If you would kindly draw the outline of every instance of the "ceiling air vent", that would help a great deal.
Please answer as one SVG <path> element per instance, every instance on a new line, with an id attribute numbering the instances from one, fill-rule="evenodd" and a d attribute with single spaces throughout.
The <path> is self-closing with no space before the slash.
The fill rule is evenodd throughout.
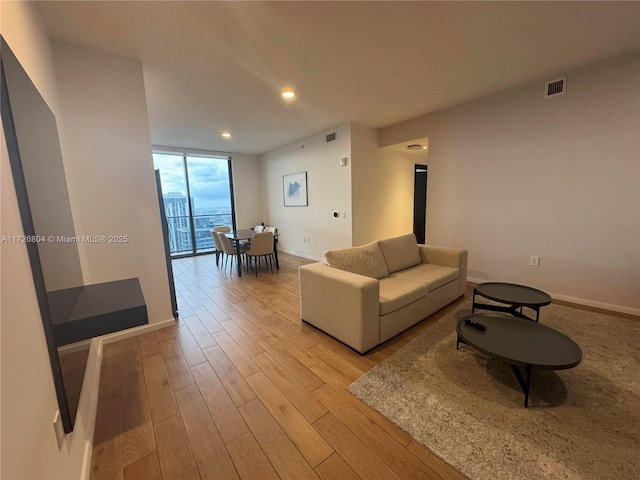
<path id="1" fill-rule="evenodd" d="M 336 138 L 336 134 L 335 132 L 327 135 L 326 136 L 326 141 L 327 143 L 335 140 Z"/>
<path id="2" fill-rule="evenodd" d="M 544 97 L 546 98 L 559 95 L 566 93 L 567 76 L 557 79 L 547 82 L 545 88 L 545 93 Z"/>

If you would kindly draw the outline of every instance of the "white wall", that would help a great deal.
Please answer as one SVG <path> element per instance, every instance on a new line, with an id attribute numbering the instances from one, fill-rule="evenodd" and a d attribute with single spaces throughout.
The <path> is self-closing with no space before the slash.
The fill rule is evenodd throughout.
<path id="1" fill-rule="evenodd" d="M 542 288 L 558 298 L 640 314 L 640 97 L 638 86 L 640 55 L 634 53 L 557 75 L 568 75 L 567 94 L 551 99 L 543 99 L 544 81 L 539 81 L 492 96 L 382 129 L 380 135 L 380 146 L 424 136 L 429 136 L 429 170 L 427 212 L 427 239 L 429 243 L 469 248 L 469 277 L 474 280 L 510 281 Z M 540 267 L 530 267 L 528 258 L 533 255 L 541 256 Z"/>
<path id="2" fill-rule="evenodd" d="M 415 163 L 421 163 L 423 157 L 417 157 L 407 153 L 403 153 L 378 148 L 378 130 L 351 124 L 352 152 L 352 194 L 353 216 L 353 245 L 360 245 L 381 239 L 413 232 L 414 168 Z"/>
<path id="3" fill-rule="evenodd" d="M 262 155 L 260 159 L 265 223 L 279 228 L 279 249 L 285 252 L 313 259 L 322 259 L 325 250 L 349 247 L 352 243 L 351 226 L 352 211 L 351 204 L 351 144 L 350 125 L 345 125 L 329 130 Z M 308 207 L 284 207 L 283 190 L 283 175 L 307 171 Z M 346 218 L 335 218 L 331 215 L 333 211 L 346 212 Z M 327 134 L 336 132 L 336 140 L 328 143 L 325 138 Z M 343 167 L 339 164 L 341 157 L 349 157 L 348 165 Z M 309 242 L 304 242 L 304 237 L 309 237 Z"/>
<path id="4" fill-rule="evenodd" d="M 262 190 L 260 178 L 260 164 L 258 155 L 231 153 L 235 211 L 237 228 L 249 228 L 259 224 L 264 221 L 263 213 L 262 194 Z"/>
<path id="5" fill-rule="evenodd" d="M 83 467 L 83 459 L 87 443 L 92 441 L 91 422 L 96 413 L 91 411 L 84 391 L 81 398 L 74 432 L 66 437 L 64 446 L 59 451 L 53 428 L 53 419 L 58 407 L 44 333 L 25 244 L 1 243 L 0 248 L 0 296 L 1 340 L 0 347 L 1 385 L 1 447 L 0 478 L 25 479 L 79 478 Z M 2 34 L 54 114 L 58 114 L 58 100 L 49 42 L 33 4 L 26 2 L 2 2 L 0 23 Z M 1 235 L 22 235 L 23 231 L 4 136 L 2 130 L 1 161 Z"/>
<path id="6" fill-rule="evenodd" d="M 134 277 L 139 277 L 151 324 L 172 319 L 160 216 L 154 171 L 142 67 L 139 62 L 86 48 L 54 41 L 52 47 L 58 86 L 64 137 L 62 147 L 77 235 L 128 236 L 127 243 L 79 243 L 85 282 L 98 283 Z"/>

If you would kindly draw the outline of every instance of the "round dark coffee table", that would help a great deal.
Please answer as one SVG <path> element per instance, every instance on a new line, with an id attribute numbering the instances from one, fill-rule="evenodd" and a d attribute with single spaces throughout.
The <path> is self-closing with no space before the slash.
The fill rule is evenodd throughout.
<path id="1" fill-rule="evenodd" d="M 525 396 L 523 405 L 527 408 L 531 381 L 531 371 L 535 368 L 539 369 L 558 370 L 573 368 L 581 362 L 582 352 L 577 343 L 567 336 L 560 332 L 547 326 L 527 320 L 511 317 L 501 314 L 472 314 L 460 319 L 457 324 L 457 339 L 456 346 L 458 350 L 460 342 L 464 343 L 492 357 L 510 364 Z M 486 326 L 484 331 L 464 323 L 467 319 Z M 520 367 L 524 367 L 526 378 L 521 374 Z"/>
<path id="2" fill-rule="evenodd" d="M 516 317 L 530 320 L 538 322 L 539 318 L 540 307 L 551 304 L 551 297 L 546 293 L 540 290 L 526 286 L 508 283 L 496 282 L 488 282 L 477 285 L 474 289 L 472 308 L 472 314 L 477 309 L 481 309 L 508 313 Z M 486 304 L 476 302 L 476 295 L 501 303 L 509 305 L 509 306 Z M 536 314 L 535 320 L 523 314 L 523 306 L 535 310 Z"/>

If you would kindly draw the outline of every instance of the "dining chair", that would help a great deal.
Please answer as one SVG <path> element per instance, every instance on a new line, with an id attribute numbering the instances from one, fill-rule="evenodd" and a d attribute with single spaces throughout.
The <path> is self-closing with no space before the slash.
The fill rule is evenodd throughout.
<path id="1" fill-rule="evenodd" d="M 241 246 L 240 249 L 240 255 L 238 255 L 238 252 L 235 247 L 231 242 L 231 241 L 225 234 L 225 232 L 216 232 L 221 243 L 222 249 L 226 256 L 225 261 L 225 269 L 228 262 L 229 257 L 233 258 L 232 259 L 230 267 L 230 273 L 233 266 L 233 259 L 235 258 L 238 263 L 239 261 L 242 266 L 242 260 L 241 256 L 246 253 L 246 249 Z"/>
<path id="2" fill-rule="evenodd" d="M 264 227 L 264 232 L 269 232 L 273 233 L 274 237 L 277 233 L 277 229 L 276 227 L 266 226 L 268 227 Z M 275 256 L 274 258 L 275 246 L 275 241 L 274 244 L 274 251 L 271 255 L 273 261 L 275 262 Z"/>
<path id="3" fill-rule="evenodd" d="M 256 226 L 250 229 L 254 231 L 254 233 L 261 233 L 263 232 L 265 227 L 261 224 Z M 247 239 L 249 240 L 243 240 L 242 239 L 241 244 L 249 248 L 251 244 L 251 239 Z"/>
<path id="4" fill-rule="evenodd" d="M 216 259 L 216 265 L 220 264 L 219 263 L 219 259 L 220 255 L 224 255 L 222 244 L 218 237 L 217 232 L 230 232 L 231 230 L 229 226 L 215 226 L 211 232 L 216 249 L 215 251 Z"/>
<path id="5" fill-rule="evenodd" d="M 273 275 L 273 263 L 271 257 L 274 246 L 274 237 L 272 232 L 264 232 L 260 233 L 255 233 L 253 236 L 250 248 L 246 254 L 249 266 L 254 262 L 256 263 L 256 278 L 260 267 L 260 259 L 264 257 L 265 261 L 265 267 L 267 264 L 267 259 Z"/>

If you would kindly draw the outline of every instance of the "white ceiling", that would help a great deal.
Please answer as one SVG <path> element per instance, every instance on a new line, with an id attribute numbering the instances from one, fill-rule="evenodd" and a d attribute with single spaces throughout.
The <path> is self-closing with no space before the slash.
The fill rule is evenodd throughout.
<path id="1" fill-rule="evenodd" d="M 348 122 L 379 128 L 535 80 L 549 79 L 573 68 L 640 48 L 640 2 L 294 2 L 91 2 L 44 2 L 38 5 L 47 29 L 54 38 L 141 60 L 143 64 L 153 144 L 259 154 Z M 299 97 L 293 102 L 285 102 L 277 95 L 284 86 L 294 87 Z M 232 130 L 232 140 L 221 139 L 219 131 Z"/>

